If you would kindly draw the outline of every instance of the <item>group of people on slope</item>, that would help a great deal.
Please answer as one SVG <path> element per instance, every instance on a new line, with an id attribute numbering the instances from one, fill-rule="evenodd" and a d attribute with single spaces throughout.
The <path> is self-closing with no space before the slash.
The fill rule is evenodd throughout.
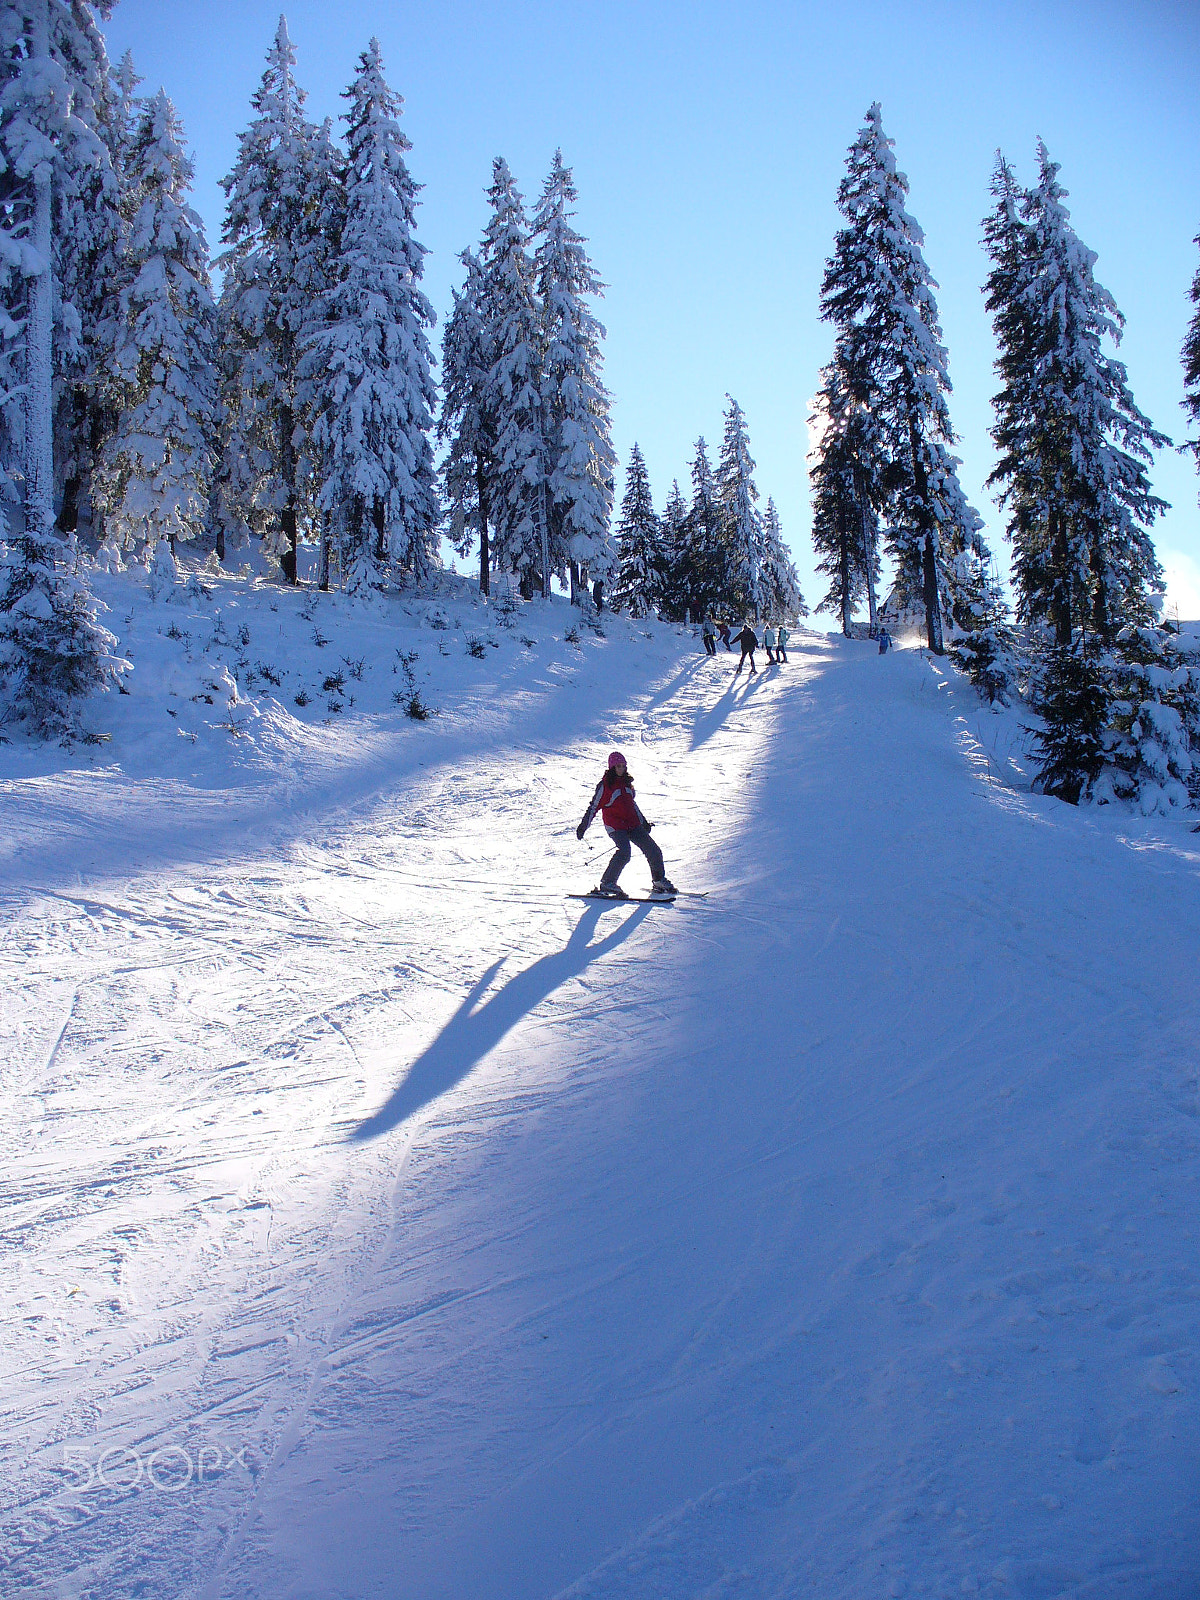
<path id="1" fill-rule="evenodd" d="M 732 651 L 732 643 L 737 641 L 742 652 L 734 676 L 738 676 L 748 659 L 751 674 L 757 674 L 753 652 L 759 647 L 760 641 L 748 621 L 744 621 L 740 632 L 732 634 L 729 622 L 714 623 L 707 615 L 702 623 L 702 635 L 706 654 L 716 656 L 718 637 L 728 651 Z M 783 623 L 777 628 L 767 623 L 761 643 L 766 652 L 769 664 L 787 663 L 786 646 L 789 634 Z"/>

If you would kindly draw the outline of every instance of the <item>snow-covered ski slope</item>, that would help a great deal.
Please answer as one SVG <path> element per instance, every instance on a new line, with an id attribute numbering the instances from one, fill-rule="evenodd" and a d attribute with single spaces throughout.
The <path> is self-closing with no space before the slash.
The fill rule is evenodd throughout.
<path id="1" fill-rule="evenodd" d="M 185 1596 L 199 1600 L 844 1600 L 913 1594 L 1185 1600 L 1200 1589 L 1200 982 L 1200 841 L 1184 823 L 1074 810 L 1023 788 L 1014 718 L 986 713 L 960 679 L 918 654 L 800 634 L 789 665 L 747 681 L 672 630 L 612 624 L 609 639 L 562 645 L 566 608 L 521 618 L 535 645 L 509 638 L 442 689 L 442 716 L 421 727 L 382 710 L 242 755 L 235 775 L 157 777 L 114 748 L 93 769 L 31 777 L 9 756 L 3 804 L 3 1371 L 0 1377 L 0 1591 L 6 1600 Z M 624 748 L 674 881 L 711 899 L 613 910 L 563 899 L 597 878 L 603 835 L 573 836 L 607 748 Z M 624 881 L 635 892 L 648 875 L 636 853 Z"/>

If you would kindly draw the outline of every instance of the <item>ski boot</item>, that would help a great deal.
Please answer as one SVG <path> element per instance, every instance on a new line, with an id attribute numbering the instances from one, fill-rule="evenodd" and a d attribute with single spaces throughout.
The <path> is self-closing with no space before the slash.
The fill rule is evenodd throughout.
<path id="1" fill-rule="evenodd" d="M 651 893 L 651 898 L 671 899 L 677 895 L 678 891 L 671 881 L 666 878 L 652 880 Z"/>
<path id="2" fill-rule="evenodd" d="M 607 886 L 602 884 L 591 892 L 595 897 L 619 900 L 624 900 L 629 898 L 625 891 L 618 885 Z"/>

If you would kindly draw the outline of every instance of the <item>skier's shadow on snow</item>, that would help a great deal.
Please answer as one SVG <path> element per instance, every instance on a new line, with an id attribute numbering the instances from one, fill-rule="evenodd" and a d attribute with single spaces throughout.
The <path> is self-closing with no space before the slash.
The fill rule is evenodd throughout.
<path id="1" fill-rule="evenodd" d="M 503 964 L 504 956 L 494 962 L 476 982 L 451 1020 L 411 1067 L 385 1106 L 356 1127 L 349 1137 L 356 1142 L 371 1139 L 391 1130 L 465 1079 L 472 1069 L 510 1030 L 562 984 L 583 972 L 593 960 L 620 945 L 649 914 L 649 905 L 635 906 L 614 931 L 593 945 L 589 942 L 603 912 L 599 906 L 587 907 L 563 949 L 543 957 L 513 977 L 482 1005 L 477 1004 Z"/>
<path id="2" fill-rule="evenodd" d="M 745 690 L 739 697 L 735 692 L 742 680 L 734 676 L 712 708 L 698 714 L 694 720 L 690 747 L 693 752 L 704 744 L 717 732 L 733 709 L 747 700 L 752 690 L 757 688 L 762 676 L 761 672 L 755 676 L 748 677 Z"/>

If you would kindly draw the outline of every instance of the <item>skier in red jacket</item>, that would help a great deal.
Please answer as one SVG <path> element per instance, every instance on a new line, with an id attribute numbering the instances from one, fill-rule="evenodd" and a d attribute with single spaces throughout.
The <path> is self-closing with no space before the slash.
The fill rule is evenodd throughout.
<path id="1" fill-rule="evenodd" d="M 602 897 L 620 899 L 629 898 L 617 883 L 621 873 L 631 858 L 631 844 L 636 844 L 648 860 L 652 874 L 652 896 L 670 898 L 678 891 L 666 876 L 662 853 L 650 836 L 652 824 L 647 822 L 636 803 L 633 781 L 622 752 L 614 751 L 609 754 L 607 769 L 597 785 L 588 808 L 576 832 L 581 841 L 597 812 L 601 813 L 603 825 L 617 847 L 594 893 Z"/>

